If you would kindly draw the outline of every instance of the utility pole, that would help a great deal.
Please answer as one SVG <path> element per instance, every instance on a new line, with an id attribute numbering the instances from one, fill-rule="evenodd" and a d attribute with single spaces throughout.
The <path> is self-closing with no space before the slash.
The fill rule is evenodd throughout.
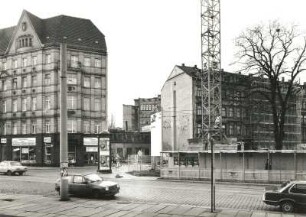
<path id="1" fill-rule="evenodd" d="M 61 43 L 60 46 L 60 104 L 60 159 L 60 172 L 61 176 L 60 189 L 60 200 L 65 201 L 69 200 L 68 187 L 68 180 L 64 177 L 68 175 L 68 148 L 67 125 L 67 75 L 66 77 L 67 70 L 67 46 L 65 43 Z"/>
<path id="2" fill-rule="evenodd" d="M 211 212 L 214 212 L 215 208 L 215 190 L 214 167 L 214 155 L 213 140 L 222 141 L 222 126 L 221 113 L 222 109 L 221 94 L 221 45 L 220 22 L 220 0 L 201 0 L 201 61 L 202 65 L 201 78 L 202 100 L 202 133 L 203 149 L 207 151 L 210 146 L 211 152 Z"/>

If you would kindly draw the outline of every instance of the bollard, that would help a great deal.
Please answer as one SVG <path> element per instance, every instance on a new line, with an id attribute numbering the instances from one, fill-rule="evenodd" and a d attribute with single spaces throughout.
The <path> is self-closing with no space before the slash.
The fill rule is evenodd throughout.
<path id="1" fill-rule="evenodd" d="M 66 201 L 70 200 L 68 190 L 68 179 L 64 177 L 61 177 L 60 194 L 60 200 L 62 201 Z"/>

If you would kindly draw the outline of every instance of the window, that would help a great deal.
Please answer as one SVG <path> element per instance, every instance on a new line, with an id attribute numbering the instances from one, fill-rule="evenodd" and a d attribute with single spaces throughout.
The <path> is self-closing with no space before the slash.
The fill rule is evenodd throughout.
<path id="1" fill-rule="evenodd" d="M 89 121 L 84 121 L 84 133 L 90 133 L 90 125 Z"/>
<path id="2" fill-rule="evenodd" d="M 84 59 L 84 66 L 89 67 L 90 67 L 90 58 L 86 57 Z"/>
<path id="3" fill-rule="evenodd" d="M 27 111 L 27 100 L 28 99 L 24 98 L 22 100 L 22 111 Z"/>
<path id="4" fill-rule="evenodd" d="M 106 57 L 102 57 L 102 67 L 105 68 L 106 68 Z"/>
<path id="5" fill-rule="evenodd" d="M 74 178 L 73 182 L 75 183 L 79 183 L 79 184 L 83 183 L 83 177 L 81 176 L 74 176 Z"/>
<path id="6" fill-rule="evenodd" d="M 50 85 L 51 83 L 51 78 L 50 74 L 46 74 L 45 77 L 44 82 L 45 80 L 44 84 L 45 82 L 45 85 Z"/>
<path id="7" fill-rule="evenodd" d="M 37 65 L 38 61 L 37 63 L 37 56 L 34 56 L 32 60 L 33 66 Z"/>
<path id="8" fill-rule="evenodd" d="M 4 79 L 2 82 L 3 91 L 7 90 L 7 83 Z"/>
<path id="9" fill-rule="evenodd" d="M 95 59 L 95 67 L 100 68 L 101 66 L 101 60 L 99 59 Z"/>
<path id="10" fill-rule="evenodd" d="M 76 109 L 77 105 L 76 107 L 76 96 L 68 96 L 67 99 L 67 108 L 70 109 Z"/>
<path id="11" fill-rule="evenodd" d="M 27 132 L 27 127 L 26 122 L 22 122 L 22 126 L 20 127 L 22 127 L 21 132 L 22 130 L 22 134 L 26 134 Z"/>
<path id="12" fill-rule="evenodd" d="M 239 119 L 241 116 L 241 109 L 239 108 L 236 109 L 236 114 Z"/>
<path id="13" fill-rule="evenodd" d="M 239 125 L 237 125 L 237 131 L 236 133 L 239 137 L 241 134 L 241 126 Z"/>
<path id="14" fill-rule="evenodd" d="M 202 113 L 202 106 L 201 105 L 197 105 L 197 115 L 201 115 Z"/>
<path id="15" fill-rule="evenodd" d="M 306 194 L 306 185 L 304 184 L 297 184 L 293 186 L 290 190 L 291 193 Z"/>
<path id="16" fill-rule="evenodd" d="M 3 62 L 3 70 L 7 70 L 7 62 Z"/>
<path id="17" fill-rule="evenodd" d="M 102 88 L 105 89 L 106 89 L 106 76 L 102 76 Z"/>
<path id="18" fill-rule="evenodd" d="M 222 107 L 222 117 L 226 117 L 226 108 L 224 107 Z"/>
<path id="19" fill-rule="evenodd" d="M 84 98 L 84 106 L 83 106 L 85 111 L 89 111 L 90 109 L 90 98 Z"/>
<path id="20" fill-rule="evenodd" d="M 75 133 L 76 131 L 76 120 L 70 119 L 69 119 L 67 123 L 67 129 L 68 133 Z"/>
<path id="21" fill-rule="evenodd" d="M 95 99 L 95 111 L 101 111 L 101 100 L 99 99 Z"/>
<path id="22" fill-rule="evenodd" d="M 20 36 L 17 40 L 17 47 L 19 48 L 28 47 L 32 47 L 33 43 L 32 36 L 30 35 L 24 35 Z"/>
<path id="23" fill-rule="evenodd" d="M 22 78 L 22 88 L 26 88 L 27 86 L 27 77 L 25 76 L 23 77 Z"/>
<path id="24" fill-rule="evenodd" d="M 95 88 L 101 88 L 101 78 L 99 77 L 95 77 Z"/>
<path id="25" fill-rule="evenodd" d="M 6 107 L 7 101 L 5 99 L 3 102 L 3 113 L 6 113 L 7 109 L 7 105 Z"/>
<path id="26" fill-rule="evenodd" d="M 90 87 L 90 77 L 84 77 L 84 87 Z"/>
<path id="27" fill-rule="evenodd" d="M 37 99 L 38 98 L 34 97 L 32 99 L 32 109 L 34 112 L 37 108 Z"/>
<path id="28" fill-rule="evenodd" d="M 16 122 L 13 122 L 12 126 L 13 130 L 13 134 L 16 135 L 18 133 L 17 124 Z"/>
<path id="29" fill-rule="evenodd" d="M 13 112 L 17 112 L 17 100 L 15 100 L 17 99 L 13 100 Z"/>
<path id="30" fill-rule="evenodd" d="M 46 57 L 46 63 L 49 64 L 51 63 L 51 54 L 47 54 Z"/>
<path id="31" fill-rule="evenodd" d="M 46 96 L 45 99 L 45 110 L 50 110 L 51 108 L 51 100 L 49 96 Z"/>
<path id="32" fill-rule="evenodd" d="M 10 124 L 6 123 L 5 122 L 4 127 L 3 134 L 6 135 L 8 134 L 10 126 Z"/>
<path id="33" fill-rule="evenodd" d="M 102 97 L 102 110 L 105 111 L 106 111 L 106 97 L 104 94 Z"/>
<path id="34" fill-rule="evenodd" d="M 37 84 L 37 76 L 35 75 L 34 74 L 31 78 L 31 80 L 32 86 L 36 86 Z"/>
<path id="35" fill-rule="evenodd" d="M 46 133 L 50 133 L 51 131 L 51 125 L 50 120 L 46 120 L 45 123 L 45 131 Z"/>
<path id="36" fill-rule="evenodd" d="M 229 117 L 233 117 L 233 112 L 234 114 L 233 109 L 233 108 L 229 108 Z"/>
<path id="37" fill-rule="evenodd" d="M 233 125 L 229 125 L 229 135 L 233 135 L 234 134 L 234 130 Z"/>
<path id="38" fill-rule="evenodd" d="M 18 61 L 16 60 L 13 61 L 13 66 L 15 69 L 18 68 Z"/>
<path id="39" fill-rule="evenodd" d="M 71 56 L 71 67 L 77 68 L 78 66 L 78 57 L 76 56 Z"/>
<path id="40" fill-rule="evenodd" d="M 95 123 L 95 133 L 97 134 L 101 132 L 101 125 L 99 123 Z"/>
<path id="41" fill-rule="evenodd" d="M 12 82 L 13 89 L 17 89 L 17 78 L 14 78 Z"/>
<path id="42" fill-rule="evenodd" d="M 23 63 L 23 67 L 27 67 L 27 58 L 23 58 L 22 63 Z"/>
<path id="43" fill-rule="evenodd" d="M 75 74 L 68 74 L 67 77 L 67 84 L 71 84 L 76 85 L 77 83 L 77 78 Z"/>
<path id="44" fill-rule="evenodd" d="M 37 132 L 37 124 L 36 120 L 33 120 L 31 123 L 31 132 L 32 134 L 36 134 Z"/>

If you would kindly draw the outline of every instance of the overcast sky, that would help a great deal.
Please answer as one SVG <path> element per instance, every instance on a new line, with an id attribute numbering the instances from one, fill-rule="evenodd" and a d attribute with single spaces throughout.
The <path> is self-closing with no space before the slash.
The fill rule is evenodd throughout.
<path id="1" fill-rule="evenodd" d="M 191 66 L 196 65 L 201 66 L 200 23 L 200 0 L 74 0 L 54 0 L 50 1 L 34 0 L 8 0 L 1 3 L 0 28 L 17 25 L 23 9 L 27 10 L 40 18 L 46 18 L 56 16 L 61 14 L 90 19 L 96 25 L 105 36 L 108 49 L 109 96 L 109 117 L 114 116 L 117 126 L 122 127 L 122 104 L 134 104 L 134 99 L 141 98 L 155 97 L 159 94 L 164 83 L 174 66 L 184 63 Z M 233 62 L 234 50 L 234 39 L 247 27 L 277 19 L 286 24 L 297 24 L 303 32 L 306 28 L 306 15 L 305 11 L 306 0 L 221 0 L 222 68 L 228 71 L 232 69 L 229 65 Z"/>

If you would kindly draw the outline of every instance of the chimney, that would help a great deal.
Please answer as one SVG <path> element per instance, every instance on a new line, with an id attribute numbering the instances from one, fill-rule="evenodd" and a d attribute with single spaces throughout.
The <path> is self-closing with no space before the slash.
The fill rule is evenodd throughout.
<path id="1" fill-rule="evenodd" d="M 185 67 L 185 65 L 186 64 L 182 63 L 182 66 Z"/>
<path id="2" fill-rule="evenodd" d="M 197 69 L 197 65 L 194 65 L 194 68 Z"/>

